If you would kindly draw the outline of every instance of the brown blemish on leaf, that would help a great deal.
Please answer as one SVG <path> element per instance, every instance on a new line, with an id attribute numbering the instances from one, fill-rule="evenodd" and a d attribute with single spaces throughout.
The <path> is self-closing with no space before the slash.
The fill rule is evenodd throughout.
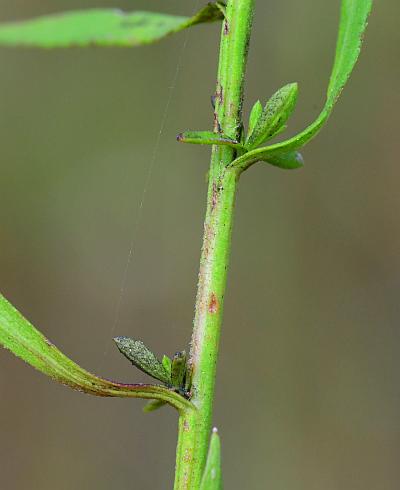
<path id="1" fill-rule="evenodd" d="M 219 306 L 218 300 L 214 292 L 213 294 L 212 292 L 208 308 L 209 313 L 211 314 L 215 314 L 218 312 Z"/>
<path id="2" fill-rule="evenodd" d="M 190 427 L 189 422 L 185 419 L 183 423 L 183 429 L 185 432 L 189 432 L 190 431 Z"/>

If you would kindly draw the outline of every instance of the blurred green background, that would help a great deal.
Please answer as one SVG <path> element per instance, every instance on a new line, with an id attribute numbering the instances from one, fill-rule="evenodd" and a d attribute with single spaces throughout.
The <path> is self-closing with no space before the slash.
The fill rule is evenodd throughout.
<path id="1" fill-rule="evenodd" d="M 398 154 L 399 59 L 398 0 L 376 1 L 360 61 L 326 129 L 303 153 L 307 164 L 302 171 L 287 172 L 259 164 L 243 175 L 239 191 L 217 386 L 215 421 L 222 435 L 225 487 L 229 490 L 253 489 L 294 490 L 394 490 L 399 488 L 400 398 L 399 371 L 400 203 Z M 110 338 L 118 334 L 140 338 L 160 354 L 184 348 L 190 339 L 205 200 L 209 149 L 176 144 L 175 135 L 183 129 L 210 129 L 212 120 L 210 100 L 215 84 L 219 30 L 217 24 L 193 28 L 154 46 L 137 49 L 0 50 L 0 149 L 1 153 L 0 258 L 1 291 L 64 352 L 91 371 L 126 382 L 145 380 L 117 351 Z M 57 385 L 5 352 L 0 350 L 0 488 L 6 490 L 73 490 L 77 489 L 164 490 L 172 488 L 177 417 L 171 409 L 144 416 L 141 401 L 91 398 Z M 245 112 L 258 97 L 264 100 L 286 82 L 300 82 L 299 104 L 289 130 L 291 135 L 315 117 L 321 108 L 334 50 L 340 1 L 258 1 L 249 61 Z M 191 14 L 196 0 L 145 1 L 3 0 L 0 7 L 1 22 L 67 9 L 103 6 Z M 115 314 L 132 237 L 134 249 L 117 323 Z M 172 96 L 150 177 L 149 170 L 168 97 Z"/>

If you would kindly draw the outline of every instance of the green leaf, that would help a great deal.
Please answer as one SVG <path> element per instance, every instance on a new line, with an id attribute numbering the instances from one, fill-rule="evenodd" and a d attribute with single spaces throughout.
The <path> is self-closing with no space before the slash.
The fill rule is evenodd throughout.
<path id="1" fill-rule="evenodd" d="M 192 17 L 187 17 L 140 11 L 128 13 L 115 9 L 93 9 L 78 11 L 72 11 L 40 17 L 29 20 L 0 24 L 0 45 L 17 46 L 17 45 L 46 48 L 58 48 L 72 46 L 89 46 L 93 45 L 106 46 L 135 46 L 153 43 L 170 34 L 175 33 L 200 23 L 209 22 L 224 19 L 219 5 L 212 3 L 205 7 Z"/>
<path id="2" fill-rule="evenodd" d="M 171 380 L 172 386 L 178 388 L 182 388 L 184 384 L 186 372 L 186 351 L 182 351 L 176 353 L 173 358 L 172 362 L 171 375 Z"/>
<path id="3" fill-rule="evenodd" d="M 277 91 L 268 101 L 256 123 L 245 144 L 246 148 L 250 150 L 259 146 L 276 134 L 283 128 L 293 111 L 297 101 L 298 89 L 297 83 L 292 83 L 286 85 Z"/>
<path id="4" fill-rule="evenodd" d="M 265 161 L 265 162 L 282 169 L 287 169 L 291 170 L 300 168 L 304 166 L 304 161 L 302 156 L 299 152 L 295 151 L 290 151 L 290 152 L 279 154 L 269 156 L 267 159 L 261 161 Z"/>
<path id="5" fill-rule="evenodd" d="M 203 145 L 224 145 L 232 147 L 236 149 L 243 149 L 243 145 L 236 141 L 224 135 L 219 134 L 211 131 L 187 131 L 179 134 L 177 137 L 178 142 Z"/>
<path id="6" fill-rule="evenodd" d="M 120 352 L 138 368 L 138 369 L 168 385 L 171 383 L 171 377 L 163 365 L 157 358 L 152 351 L 147 348 L 143 342 L 126 337 L 121 336 L 119 337 L 113 338 Z"/>
<path id="7" fill-rule="evenodd" d="M 96 376 L 88 372 L 72 361 L 60 351 L 21 315 L 4 297 L 0 294 L 0 344 L 38 370 L 57 381 L 74 389 L 93 395 L 108 397 L 129 397 L 160 400 L 165 401 L 179 410 L 187 409 L 192 406 L 188 401 L 178 394 L 162 386 L 142 384 L 127 384 L 114 382 Z"/>
<path id="8" fill-rule="evenodd" d="M 208 455 L 205 469 L 203 474 L 201 483 L 200 490 L 222 490 L 222 482 L 221 459 L 221 451 L 220 440 L 217 429 L 214 428 L 212 433 Z"/>
<path id="9" fill-rule="evenodd" d="M 263 108 L 261 103 L 259 100 L 253 105 L 249 118 L 249 122 L 247 136 L 246 140 L 247 139 L 252 135 L 253 131 L 259 120 L 263 112 Z"/>
<path id="10" fill-rule="evenodd" d="M 302 132 L 287 140 L 264 148 L 255 149 L 236 159 L 231 165 L 243 169 L 258 161 L 267 159 L 282 152 L 286 152 L 299 149 L 311 140 L 317 134 L 328 119 L 338 98 L 348 79 L 358 58 L 361 47 L 363 34 L 367 24 L 367 20 L 372 6 L 372 0 L 342 0 L 339 31 L 336 49 L 336 54 L 328 88 L 325 106 L 316 120 Z"/>
<path id="11" fill-rule="evenodd" d="M 170 358 L 168 356 L 164 355 L 162 361 L 162 363 L 170 378 L 171 375 L 171 372 L 172 362 Z"/>

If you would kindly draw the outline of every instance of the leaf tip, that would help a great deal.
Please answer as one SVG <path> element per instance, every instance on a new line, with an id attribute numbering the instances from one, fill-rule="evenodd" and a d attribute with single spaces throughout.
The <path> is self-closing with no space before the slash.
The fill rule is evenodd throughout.
<path id="1" fill-rule="evenodd" d="M 263 158 L 261 160 L 266 162 L 277 167 L 288 170 L 293 170 L 301 168 L 304 166 L 304 161 L 303 157 L 300 152 L 294 151 L 283 153 L 279 153 L 274 155 L 270 155 Z"/>
<path id="2" fill-rule="evenodd" d="M 298 82 L 291 82 L 286 85 L 286 88 L 289 90 L 293 90 L 297 91 L 298 89 Z"/>
<path id="3" fill-rule="evenodd" d="M 121 336 L 117 336 L 113 338 L 113 340 L 116 344 L 117 346 L 121 346 L 125 344 L 127 339 L 127 337 Z"/>
<path id="4" fill-rule="evenodd" d="M 293 160 L 297 165 L 298 166 L 293 166 L 293 168 L 301 168 L 303 167 L 305 162 L 303 157 L 301 153 L 299 152 L 295 152 L 295 156 L 294 156 Z"/>
<path id="5" fill-rule="evenodd" d="M 288 97 L 291 97 L 293 101 L 294 104 L 297 100 L 299 90 L 299 86 L 297 82 L 293 82 L 288 84 L 284 87 L 284 88 Z"/>
<path id="6" fill-rule="evenodd" d="M 220 439 L 217 428 L 214 427 L 212 431 L 206 464 L 203 474 L 201 483 L 200 490 L 221 490 L 222 486 L 221 457 L 221 444 Z"/>

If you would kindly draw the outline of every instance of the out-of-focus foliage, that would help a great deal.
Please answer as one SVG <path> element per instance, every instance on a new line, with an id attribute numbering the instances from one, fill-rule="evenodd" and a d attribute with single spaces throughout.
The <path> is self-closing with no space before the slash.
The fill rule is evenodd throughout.
<path id="1" fill-rule="evenodd" d="M 0 26 L 0 45 L 15 46 L 25 46 L 47 48 L 57 48 L 73 46 L 135 46 L 154 43 L 170 34 L 178 32 L 200 23 L 220 20 L 223 16 L 221 11 L 216 4 L 210 3 L 194 16 L 190 17 L 176 16 L 150 12 L 131 12 L 127 13 L 114 9 L 91 9 L 79 11 L 69 11 L 25 21 L 7 23 Z"/>

